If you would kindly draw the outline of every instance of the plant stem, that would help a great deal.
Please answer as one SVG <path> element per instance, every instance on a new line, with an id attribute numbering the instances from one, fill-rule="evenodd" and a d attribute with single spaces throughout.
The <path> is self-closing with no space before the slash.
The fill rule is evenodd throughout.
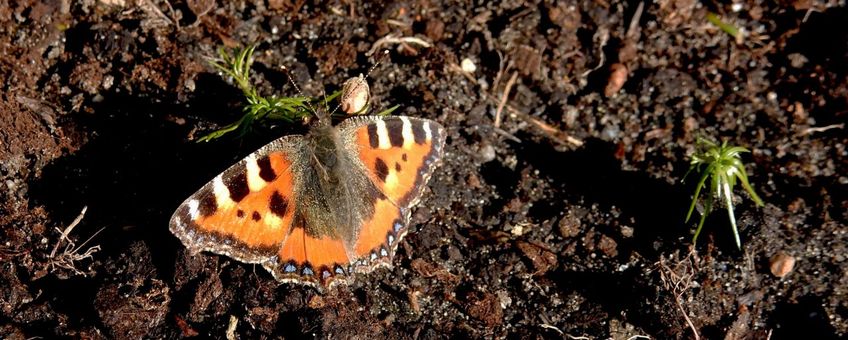
<path id="1" fill-rule="evenodd" d="M 741 250 L 741 243 L 737 228 L 735 216 L 733 208 L 731 192 L 730 186 L 726 180 L 721 183 L 721 188 L 723 189 L 724 193 L 727 210 L 733 231 L 737 248 Z"/>

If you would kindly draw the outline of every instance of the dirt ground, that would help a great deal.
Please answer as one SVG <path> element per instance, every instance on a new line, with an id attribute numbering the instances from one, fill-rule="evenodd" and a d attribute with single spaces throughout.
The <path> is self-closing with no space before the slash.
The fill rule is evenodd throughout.
<path id="1" fill-rule="evenodd" d="M 487 338 L 742 339 L 845 338 L 848 334 L 848 133 L 848 9 L 844 0 L 698 2 L 690 0 L 461 3 L 423 0 L 396 3 L 178 0 L 20 1 L 0 2 L 0 288 L 0 338 L 247 338 L 419 338 L 462 337 Z M 389 57 L 370 74 L 375 110 L 401 105 L 396 114 L 435 119 L 448 129 L 445 163 L 430 180 L 430 190 L 414 212 L 412 232 L 402 243 L 390 269 L 380 269 L 323 294 L 304 286 L 277 283 L 264 269 L 208 253 L 191 257 L 168 229 L 168 219 L 181 201 L 218 173 L 271 139 L 305 130 L 302 124 L 265 123 L 243 138 L 226 137 L 206 144 L 196 139 L 241 117 L 242 93 L 206 62 L 220 48 L 257 43 L 253 79 L 264 95 L 295 95 L 279 65 L 288 66 L 304 93 L 315 96 L 372 67 L 370 52 L 389 49 Z M 744 156 L 752 183 L 767 204 L 758 208 L 740 188 L 735 207 L 744 248 L 736 250 L 724 210 L 711 215 L 695 248 L 690 244 L 695 222 L 683 223 L 694 184 L 682 181 L 698 135 L 726 139 L 753 151 Z M 794 269 L 781 278 L 771 272 L 770 266 L 794 259 Z M 62 233 L 85 208 L 85 215 L 63 240 Z"/>

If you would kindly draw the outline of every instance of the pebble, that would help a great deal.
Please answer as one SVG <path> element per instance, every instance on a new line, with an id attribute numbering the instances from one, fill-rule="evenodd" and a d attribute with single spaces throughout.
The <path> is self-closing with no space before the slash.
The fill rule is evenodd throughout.
<path id="1" fill-rule="evenodd" d="M 770 270 L 773 275 L 777 277 L 782 278 L 789 274 L 793 270 L 796 260 L 795 258 L 789 255 L 784 252 L 780 252 L 770 258 Z"/>
<path id="2" fill-rule="evenodd" d="M 464 72 L 469 73 L 474 73 L 477 69 L 477 68 L 474 62 L 469 58 L 466 58 L 461 61 L 461 68 Z"/>

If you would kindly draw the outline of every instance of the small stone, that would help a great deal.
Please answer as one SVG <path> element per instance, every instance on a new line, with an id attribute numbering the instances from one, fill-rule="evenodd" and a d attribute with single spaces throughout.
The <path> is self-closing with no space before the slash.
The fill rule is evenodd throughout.
<path id="1" fill-rule="evenodd" d="M 323 298 L 319 295 L 314 295 L 308 299 L 308 305 L 310 308 L 314 308 L 316 309 L 324 307 L 326 304 Z"/>
<path id="2" fill-rule="evenodd" d="M 790 65 L 794 68 L 800 68 L 804 66 L 809 60 L 807 57 L 800 53 L 792 53 L 786 56 L 790 60 Z"/>
<path id="3" fill-rule="evenodd" d="M 601 132 L 601 138 L 606 141 L 612 141 L 616 140 L 619 136 L 620 131 L 619 126 L 613 123 L 609 124 L 605 125 L 604 129 Z"/>
<path id="4" fill-rule="evenodd" d="M 486 163 L 491 161 L 495 159 L 496 153 L 494 148 L 491 144 L 485 143 L 482 147 L 481 146 L 477 155 L 478 160 L 482 163 Z"/>
<path id="5" fill-rule="evenodd" d="M 629 238 L 633 237 L 634 232 L 634 228 L 629 226 L 621 226 L 620 228 L 621 236 L 625 238 Z"/>
<path id="6" fill-rule="evenodd" d="M 473 73 L 475 72 L 477 68 L 474 62 L 469 58 L 464 58 L 461 62 L 461 68 L 464 72 L 469 73 Z"/>
<path id="7" fill-rule="evenodd" d="M 623 64 L 619 63 L 616 63 L 611 66 L 610 73 L 607 84 L 605 88 L 604 93 L 606 97 L 610 97 L 619 92 L 624 85 L 628 77 L 629 72 L 627 67 Z"/>
<path id="8" fill-rule="evenodd" d="M 102 86 L 105 90 L 109 90 L 112 86 L 114 83 L 114 76 L 110 75 L 106 75 L 105 77 L 104 75 L 102 82 Z"/>
<path id="9" fill-rule="evenodd" d="M 771 273 L 777 277 L 782 278 L 789 274 L 793 270 L 796 259 L 790 255 L 782 251 L 771 257 L 770 262 L 770 269 Z"/>

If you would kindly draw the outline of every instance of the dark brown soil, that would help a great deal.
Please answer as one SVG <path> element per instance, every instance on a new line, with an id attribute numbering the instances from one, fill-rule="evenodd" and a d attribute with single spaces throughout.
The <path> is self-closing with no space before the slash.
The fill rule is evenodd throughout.
<path id="1" fill-rule="evenodd" d="M 840 338 L 848 336 L 848 99 L 848 12 L 843 1 L 758 1 L 724 3 L 665 0 L 645 3 L 640 15 L 639 2 L 572 1 L 555 4 L 508 1 L 484 5 L 420 0 L 395 3 L 176 0 L 22 1 L 0 2 L 0 295 L 0 338 L 77 338 L 286 337 L 397 338 L 478 337 L 545 338 L 710 338 L 743 339 Z M 400 104 L 399 114 L 436 119 L 449 130 L 447 156 L 415 213 L 413 232 L 403 241 L 391 269 L 381 269 L 323 294 L 304 286 L 278 283 L 262 269 L 209 253 L 192 257 L 168 230 L 168 218 L 182 200 L 222 170 L 266 142 L 304 129 L 300 124 L 261 126 L 242 139 L 228 137 L 211 143 L 194 143 L 197 138 L 240 117 L 243 98 L 237 88 L 211 70 L 206 61 L 221 46 L 232 47 L 258 43 L 254 79 L 264 95 L 295 93 L 278 67 L 286 64 L 307 95 L 320 95 L 372 66 L 369 50 L 390 49 L 389 57 L 371 75 L 375 110 Z M 696 247 L 691 244 L 693 223 L 683 223 L 694 184 L 681 182 L 698 135 L 726 139 L 753 151 L 744 156 L 753 184 L 767 204 L 758 208 L 739 188 L 736 209 L 744 249 L 736 250 L 724 210 L 711 215 Z M 794 269 L 780 279 L 770 271 L 772 256 L 795 259 Z M 738 40 L 708 21 L 710 11 L 744 33 Z M 88 212 L 68 236 L 79 250 L 56 244 L 85 205 Z M 414 42 L 374 45 L 388 37 L 416 37 L 433 45 L 429 49 Z M 68 262 L 94 245 L 101 247 L 89 257 Z M 460 66 L 467 57 L 477 70 L 466 74 Z M 501 96 L 509 86 L 506 105 L 499 110 Z"/>

